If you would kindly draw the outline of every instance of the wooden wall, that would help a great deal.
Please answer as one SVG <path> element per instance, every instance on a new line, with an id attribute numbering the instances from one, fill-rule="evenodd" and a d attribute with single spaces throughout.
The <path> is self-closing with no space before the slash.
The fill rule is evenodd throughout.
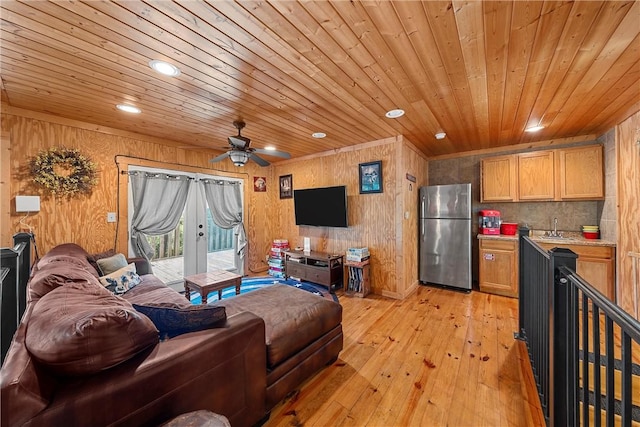
<path id="1" fill-rule="evenodd" d="M 303 247 L 303 237 L 310 237 L 312 250 L 333 253 L 344 254 L 349 247 L 369 247 L 371 257 L 372 293 L 402 299 L 413 285 L 417 284 L 417 191 L 409 191 L 405 177 L 406 172 L 420 178 L 419 184 L 426 181 L 426 159 L 410 144 L 397 137 L 372 142 L 311 158 L 297 159 L 278 163 L 274 168 L 274 181 L 278 182 L 279 176 L 291 174 L 293 178 L 293 189 L 299 189 L 339 185 L 347 185 L 348 228 L 295 226 L 293 199 L 279 199 L 279 193 L 272 194 L 273 238 L 287 238 L 292 247 Z M 383 193 L 359 194 L 358 182 L 359 178 L 358 167 L 359 163 L 382 160 Z M 407 220 L 403 217 L 405 210 L 411 215 Z"/>
<path id="2" fill-rule="evenodd" d="M 41 211 L 29 217 L 27 221 L 33 228 L 41 255 L 60 243 L 76 242 L 92 253 L 112 248 L 127 253 L 126 180 L 117 172 L 132 164 L 235 176 L 245 181 L 245 200 L 246 226 L 249 243 L 247 269 L 250 274 L 267 271 L 266 256 L 273 238 L 287 238 L 293 246 L 302 246 L 304 237 L 310 237 L 313 250 L 344 254 L 348 247 L 368 245 L 372 254 L 372 289 L 374 293 L 396 298 L 403 298 L 414 289 L 418 281 L 417 215 L 418 187 L 427 183 L 427 159 L 411 144 L 400 136 L 285 162 L 264 168 L 251 164 L 239 169 L 228 162 L 217 163 L 214 170 L 209 162 L 214 153 L 183 149 L 176 143 L 139 135 L 15 109 L 1 115 L 1 130 L 10 138 L 10 188 L 2 203 L 11 209 L 2 225 L 3 246 L 10 245 L 10 236 L 20 230 L 19 221 L 22 216 L 15 213 L 14 200 L 16 195 L 41 195 Z M 98 165 L 99 181 L 92 194 L 71 198 L 55 198 L 48 196 L 32 184 L 24 171 L 30 159 L 40 151 L 55 146 L 77 148 Z M 347 229 L 320 227 L 295 227 L 293 199 L 279 199 L 279 176 L 292 173 L 294 189 L 336 185 L 347 185 L 349 225 Z M 358 164 L 382 159 L 384 193 L 360 195 L 358 187 Z M 253 176 L 266 177 L 267 192 L 253 192 Z M 106 212 L 118 212 L 119 223 L 106 223 Z M 416 184 L 406 179 L 406 173 L 416 177 Z"/>
<path id="3" fill-rule="evenodd" d="M 269 230 L 268 217 L 264 215 L 267 201 L 266 193 L 253 193 L 253 175 L 266 176 L 271 168 L 263 168 L 250 164 L 242 168 L 237 168 L 227 161 L 216 163 L 215 170 L 209 162 L 214 153 L 182 149 L 179 144 L 169 141 L 161 141 L 148 137 L 49 116 L 32 114 L 27 111 L 20 111 L 15 114 L 1 114 L 1 127 L 3 135 L 8 134 L 10 139 L 10 159 L 8 163 L 3 141 L 3 175 L 6 171 L 5 162 L 9 164 L 11 171 L 11 185 L 7 196 L 3 195 L 2 246 L 11 246 L 11 235 L 21 230 L 19 220 L 23 217 L 15 212 L 15 195 L 41 195 L 41 211 L 27 218 L 26 222 L 33 227 L 39 252 L 41 256 L 56 245 L 67 242 L 76 242 L 90 252 L 98 252 L 111 248 L 126 253 L 126 210 L 119 212 L 119 223 L 106 223 L 106 212 L 118 212 L 118 201 L 126 200 L 126 182 L 118 172 L 115 156 L 129 156 L 129 164 L 143 164 L 171 169 L 199 171 L 205 173 L 219 173 L 243 179 L 245 183 L 246 228 L 250 243 L 247 260 L 248 271 L 265 271 L 265 265 L 262 259 L 265 246 L 271 237 Z M 55 146 L 77 148 L 98 165 L 98 183 L 92 194 L 69 198 L 55 198 L 47 195 L 33 185 L 24 171 L 30 159 L 40 151 Z M 5 221 L 4 213 L 5 205 L 9 206 L 10 213 Z M 116 228 L 120 231 L 116 242 Z"/>
<path id="4" fill-rule="evenodd" d="M 633 278 L 632 267 L 633 260 L 629 252 L 640 253 L 640 129 L 640 112 L 638 112 L 616 127 L 617 170 L 618 184 L 617 192 L 618 196 L 618 230 L 617 253 L 617 303 L 635 318 L 640 320 L 640 314 L 638 308 L 640 301 L 634 299 L 634 286 L 638 287 L 640 293 L 640 259 L 636 275 Z"/>
<path id="5" fill-rule="evenodd" d="M 421 152 L 412 144 L 405 139 L 402 149 L 399 169 L 398 190 L 403 199 L 403 207 L 400 212 L 402 224 L 402 244 L 397 254 L 397 261 L 402 264 L 402 275 L 399 279 L 397 298 L 404 298 L 416 289 L 419 283 L 419 187 L 428 185 L 428 163 Z M 415 183 L 409 178 L 415 178 Z"/>

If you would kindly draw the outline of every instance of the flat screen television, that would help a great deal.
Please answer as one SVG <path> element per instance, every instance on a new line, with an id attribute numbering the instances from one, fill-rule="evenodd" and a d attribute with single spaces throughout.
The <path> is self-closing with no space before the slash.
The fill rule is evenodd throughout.
<path id="1" fill-rule="evenodd" d="M 333 227 L 347 227 L 347 203 L 346 186 L 335 186 L 331 187 L 315 188 L 294 190 L 294 204 L 296 225 L 320 226 Z"/>

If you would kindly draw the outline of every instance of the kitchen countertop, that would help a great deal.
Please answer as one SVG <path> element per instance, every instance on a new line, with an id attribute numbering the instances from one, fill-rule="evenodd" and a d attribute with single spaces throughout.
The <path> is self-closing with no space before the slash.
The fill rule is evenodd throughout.
<path id="1" fill-rule="evenodd" d="M 544 231 L 540 231 L 534 230 L 530 239 L 538 243 L 547 243 L 563 245 L 601 246 L 616 247 L 616 242 L 600 239 L 586 239 L 578 232 L 563 232 L 568 237 L 556 238 L 548 237 L 544 236 Z M 517 240 L 519 235 L 488 235 L 478 234 L 477 237 L 480 240 Z"/>

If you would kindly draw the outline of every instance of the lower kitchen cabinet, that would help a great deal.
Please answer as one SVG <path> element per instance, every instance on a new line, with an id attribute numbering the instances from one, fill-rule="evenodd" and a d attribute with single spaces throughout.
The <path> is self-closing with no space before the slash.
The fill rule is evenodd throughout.
<path id="1" fill-rule="evenodd" d="M 518 240 L 502 240 L 480 239 L 479 244 L 480 249 L 479 264 L 479 286 L 481 291 L 496 294 L 512 297 L 518 297 Z"/>
<path id="2" fill-rule="evenodd" d="M 566 245 L 543 243 L 537 243 L 542 247 L 548 250 L 554 247 L 560 247 L 569 249 L 578 255 L 576 267 L 576 271 L 580 276 L 594 287 L 601 293 L 611 300 L 615 302 L 615 248 L 610 246 Z"/>

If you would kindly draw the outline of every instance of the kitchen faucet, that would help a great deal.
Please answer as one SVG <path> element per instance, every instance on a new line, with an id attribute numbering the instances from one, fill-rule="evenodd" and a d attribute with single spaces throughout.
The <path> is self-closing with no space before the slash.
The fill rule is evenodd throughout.
<path id="1" fill-rule="evenodd" d="M 562 237 L 562 234 L 557 232 L 557 225 L 558 219 L 556 218 L 553 219 L 554 223 L 554 227 L 553 231 L 546 232 L 549 237 Z"/>

